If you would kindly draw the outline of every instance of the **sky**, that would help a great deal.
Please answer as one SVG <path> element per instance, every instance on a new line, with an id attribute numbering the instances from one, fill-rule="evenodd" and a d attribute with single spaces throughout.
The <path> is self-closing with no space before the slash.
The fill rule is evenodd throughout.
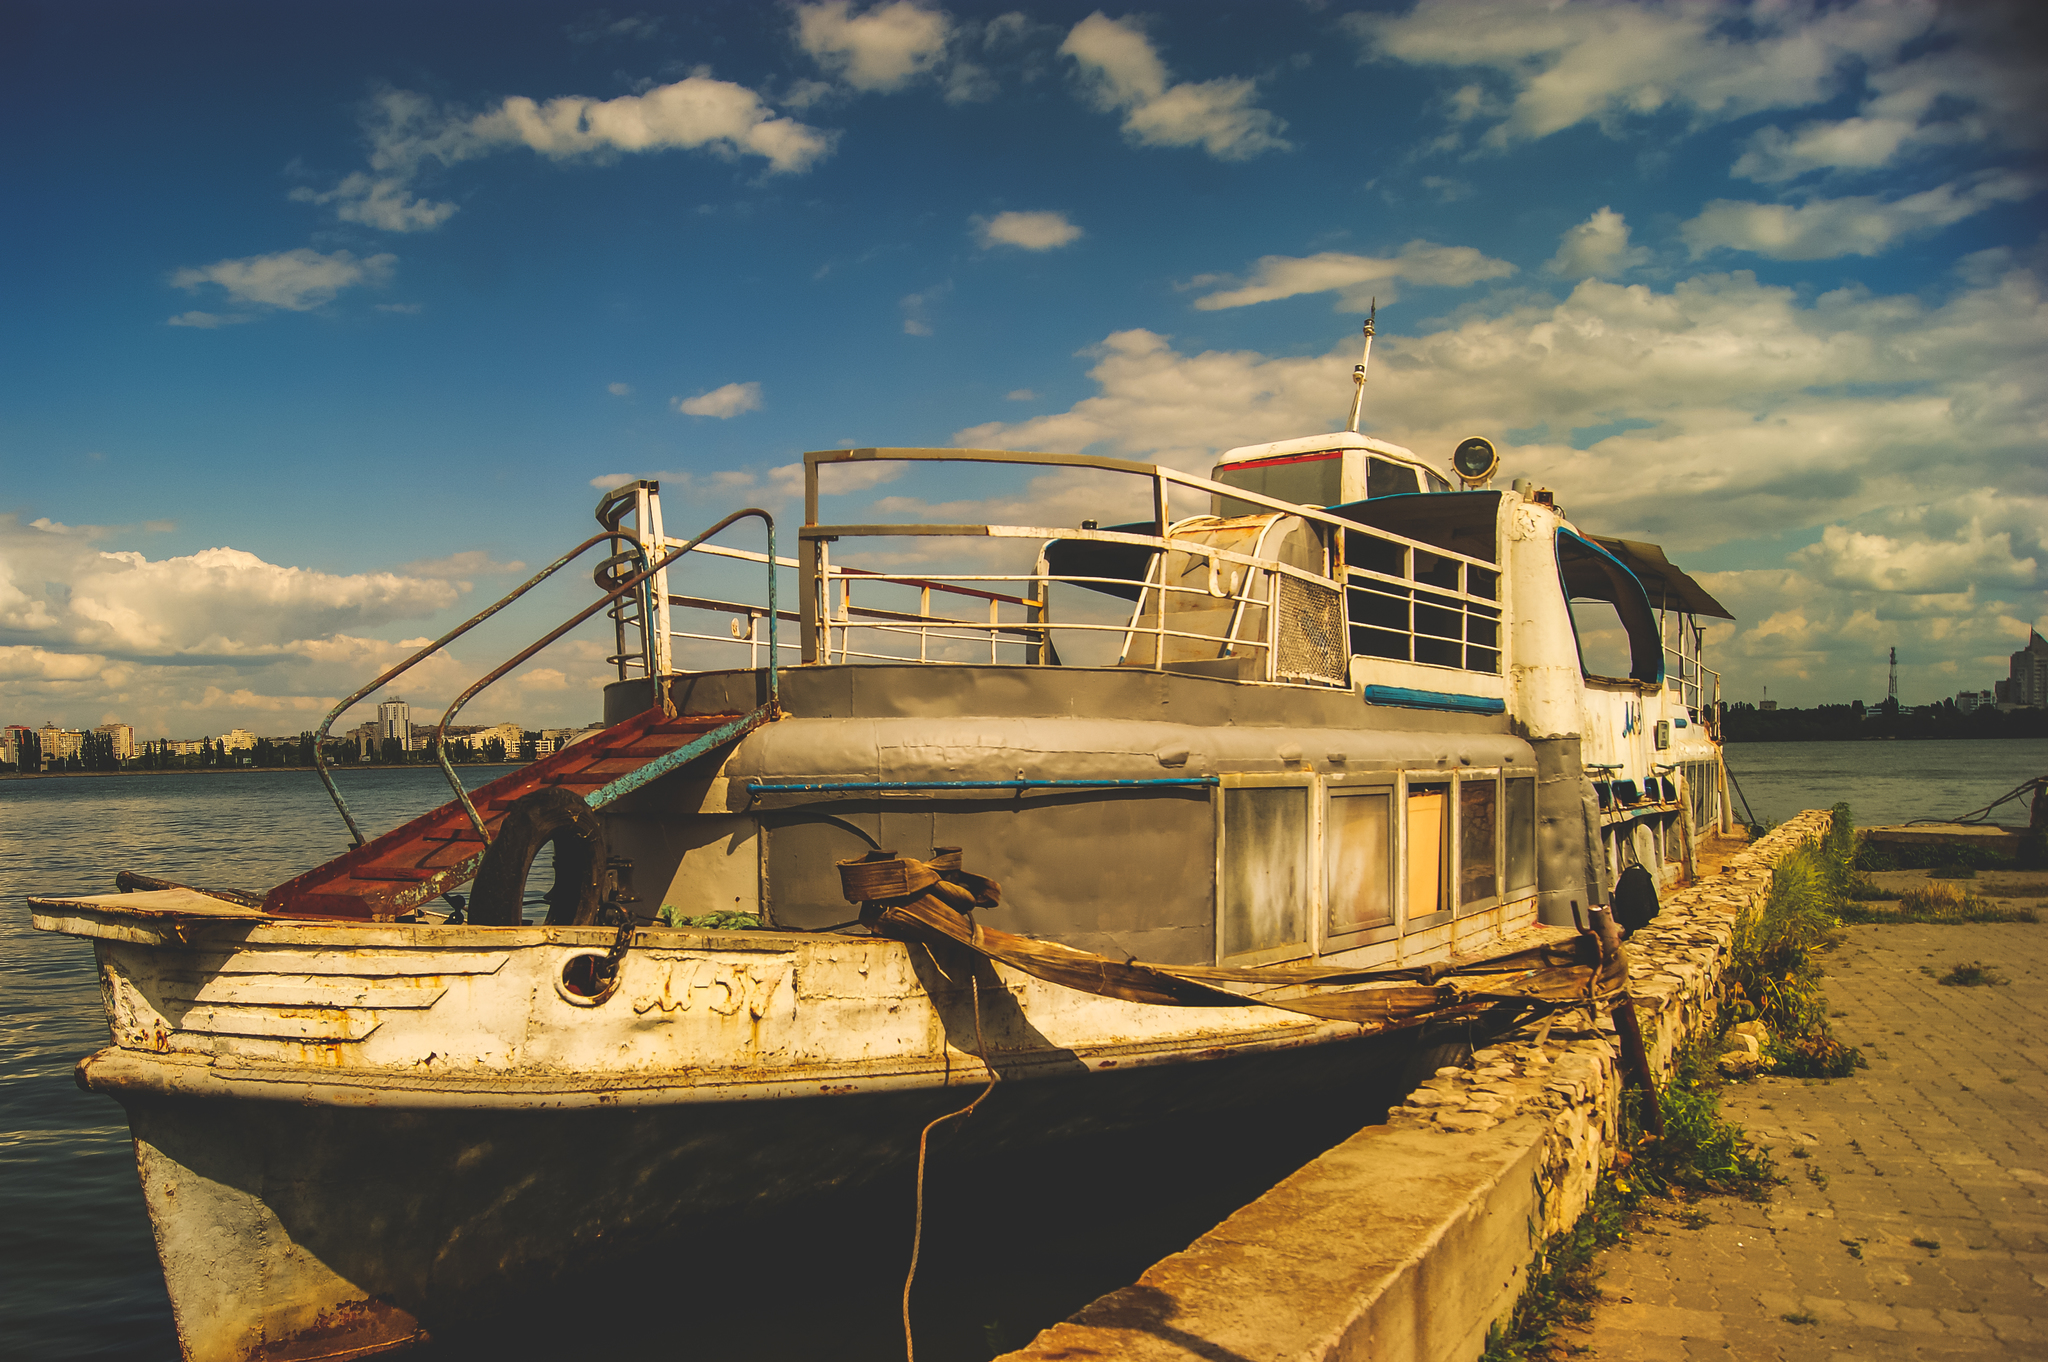
<path id="1" fill-rule="evenodd" d="M 2048 609 L 2047 25 L 2030 6 L 1983 3 L 1323 3 L 973 6 L 909 0 L 586 7 L 548 3 L 0 3 L 0 663 L 0 723 L 133 724 L 139 738 L 308 730 L 341 697 L 587 537 L 602 489 L 658 476 L 671 534 L 752 503 L 800 520 L 791 469 L 807 448 L 956 445 L 1113 454 L 1205 473 L 1221 449 L 1342 428 L 1364 308 L 1380 308 L 1363 428 L 1444 462 L 1460 438 L 1485 433 L 1585 531 L 1656 541 L 1739 616 L 1708 637 L 1726 697 L 1797 704 L 1882 699 L 1891 646 L 1907 704 L 1990 686 Z M 825 518 L 963 519 L 963 508 L 1064 525 L 1094 512 L 1046 478 L 948 495 L 919 476 L 841 485 Z M 571 726 L 598 718 L 608 640 L 584 629 L 484 693 L 464 720 Z M 592 597 L 573 567 L 400 685 L 430 711 Z"/>

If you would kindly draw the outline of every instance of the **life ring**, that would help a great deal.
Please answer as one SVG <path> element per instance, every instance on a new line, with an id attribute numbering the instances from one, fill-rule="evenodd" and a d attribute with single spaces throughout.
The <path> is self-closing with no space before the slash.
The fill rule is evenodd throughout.
<path id="1" fill-rule="evenodd" d="M 549 787 L 528 794 L 515 801 L 484 855 L 466 910 L 470 923 L 487 926 L 522 926 L 525 887 L 532 863 L 542 846 L 554 843 L 555 886 L 546 896 L 549 907 L 545 921 L 548 926 L 590 925 L 596 922 L 603 902 L 605 870 L 608 862 L 607 839 L 602 822 L 582 798 L 562 787 Z"/>

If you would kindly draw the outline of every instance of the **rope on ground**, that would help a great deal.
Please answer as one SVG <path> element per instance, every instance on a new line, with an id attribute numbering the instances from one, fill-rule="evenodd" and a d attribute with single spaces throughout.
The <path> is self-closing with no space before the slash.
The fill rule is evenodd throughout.
<path id="1" fill-rule="evenodd" d="M 1987 822 L 1992 812 L 2005 804 L 2016 800 L 2031 791 L 2035 792 L 2036 801 L 2048 796 L 2048 776 L 2030 778 L 1984 807 L 1953 818 L 1918 818 L 1909 821 L 1908 826 L 1923 824 L 1973 824 Z"/>
<path id="2" fill-rule="evenodd" d="M 988 1062 L 979 1006 L 978 977 L 969 974 L 978 1055 L 988 1070 L 988 1082 L 981 1092 L 964 1107 L 936 1118 L 924 1126 L 919 1136 L 915 1192 L 914 1234 L 909 1266 L 903 1289 L 902 1310 L 907 1362 L 914 1362 L 914 1340 L 910 1311 L 911 1293 L 917 1270 L 921 1247 L 927 1143 L 931 1131 L 944 1122 L 969 1116 L 992 1091 L 998 1080 L 998 1073 Z"/>

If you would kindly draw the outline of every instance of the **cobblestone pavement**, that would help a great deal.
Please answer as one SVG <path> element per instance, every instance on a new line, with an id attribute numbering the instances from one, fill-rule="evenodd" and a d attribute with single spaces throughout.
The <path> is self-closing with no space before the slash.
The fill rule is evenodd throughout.
<path id="1" fill-rule="evenodd" d="M 1846 1080 L 1816 1081 L 1769 1077 L 1725 1087 L 1722 1111 L 1771 1151 L 1786 1182 L 1766 1205 L 1715 1197 L 1655 1219 L 1601 1258 L 1603 1299 L 1588 1330 L 1567 1340 L 1601 1359 L 1917 1359 L 2048 1358 L 2048 941 L 2048 924 L 1850 927 L 1846 943 L 1823 958 L 1837 1035 L 1862 1049 L 1871 1067 Z M 1940 986 L 1935 978 L 1957 963 L 1983 961 L 2010 983 L 1976 987 Z"/>

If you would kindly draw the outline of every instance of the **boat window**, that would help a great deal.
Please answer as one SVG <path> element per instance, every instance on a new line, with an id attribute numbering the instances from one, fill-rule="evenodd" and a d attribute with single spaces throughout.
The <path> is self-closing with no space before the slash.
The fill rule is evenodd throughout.
<path id="1" fill-rule="evenodd" d="M 1447 785 L 1409 786 L 1406 813 L 1406 876 L 1407 886 L 1406 919 L 1411 925 L 1445 908 L 1444 867 L 1449 802 Z"/>
<path id="2" fill-rule="evenodd" d="M 1510 777 L 1506 782 L 1503 817 L 1506 871 L 1506 892 L 1511 893 L 1534 886 L 1536 882 L 1535 824 L 1536 784 L 1534 777 Z"/>
<path id="3" fill-rule="evenodd" d="M 1346 790 L 1341 787 L 1330 789 L 1324 831 L 1324 894 L 1327 907 L 1325 934 L 1330 939 L 1393 923 L 1394 917 L 1391 880 L 1391 791 Z"/>
<path id="4" fill-rule="evenodd" d="M 1322 507 L 1342 502 L 1342 451 L 1330 451 L 1217 467 L 1212 480 L 1300 505 Z M 1227 518 L 1267 512 L 1270 508 L 1218 495 L 1212 498 L 1214 514 Z"/>
<path id="5" fill-rule="evenodd" d="M 1591 680 L 1631 680 L 1658 685 L 1663 679 L 1663 651 L 1656 620 L 1641 582 L 1612 555 L 1569 531 L 1559 530 L 1556 540 L 1560 575 L 1570 608 L 1584 675 Z"/>
<path id="6" fill-rule="evenodd" d="M 1372 457 L 1368 462 L 1367 498 L 1372 498 L 1402 494 L 1418 494 L 1421 490 L 1414 468 L 1382 458 Z"/>
<path id="7" fill-rule="evenodd" d="M 1305 943 L 1307 922 L 1302 907 L 1308 888 L 1306 873 L 1308 790 L 1297 787 L 1234 787 L 1223 790 L 1223 850 L 1219 878 L 1220 956 L 1232 957 Z"/>
<path id="8" fill-rule="evenodd" d="M 1452 490 L 1448 481 L 1433 471 L 1423 470 L 1429 493 L 1446 493 Z"/>
<path id="9" fill-rule="evenodd" d="M 1492 777 L 1461 779 L 1458 786 L 1459 838 L 1459 901 L 1462 908 L 1496 898 L 1499 893 L 1496 814 L 1498 799 L 1498 781 Z"/>

